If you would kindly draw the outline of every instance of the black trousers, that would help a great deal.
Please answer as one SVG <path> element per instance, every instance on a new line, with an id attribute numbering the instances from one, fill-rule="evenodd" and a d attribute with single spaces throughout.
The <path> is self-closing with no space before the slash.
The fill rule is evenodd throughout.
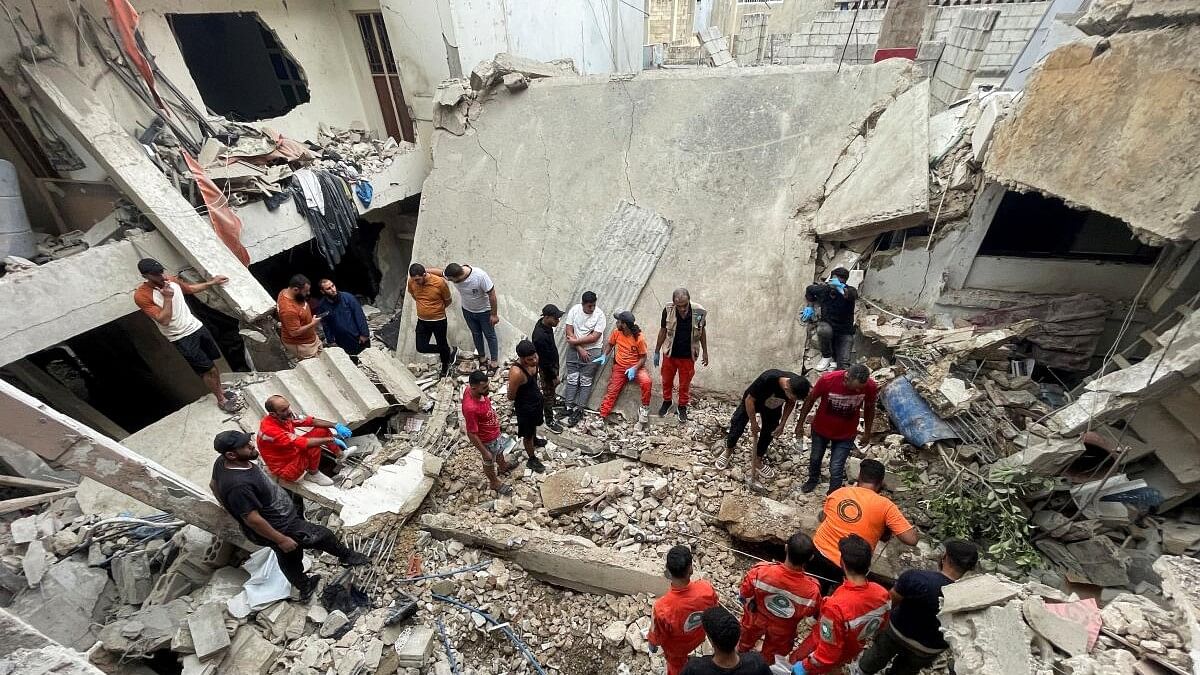
<path id="1" fill-rule="evenodd" d="M 870 647 L 859 659 L 859 665 L 862 671 L 868 675 L 873 675 L 887 668 L 886 675 L 917 675 L 921 670 L 930 666 L 937 660 L 939 654 L 918 652 L 900 640 L 890 626 L 877 634 Z"/>
<path id="2" fill-rule="evenodd" d="M 822 596 L 829 596 L 844 580 L 844 572 L 840 566 L 832 562 L 817 549 L 812 559 L 805 566 L 807 571 L 816 576 L 820 587 Z"/>
<path id="3" fill-rule="evenodd" d="M 772 409 L 764 406 L 756 412 L 761 418 L 759 435 L 756 446 L 756 453 L 761 458 L 765 457 L 772 438 L 772 434 L 779 424 L 782 416 L 782 407 Z M 732 450 L 745 431 L 750 421 L 743 401 L 735 409 L 731 419 L 726 445 L 728 449 Z"/>
<path id="4" fill-rule="evenodd" d="M 553 409 L 557 396 L 556 391 L 555 380 L 558 376 L 557 371 L 546 368 L 539 368 L 539 377 L 541 389 L 543 396 L 544 419 L 546 423 L 550 423 L 554 421 Z"/>
<path id="5" fill-rule="evenodd" d="M 335 534 L 328 528 L 302 520 L 293 531 L 285 533 L 299 545 L 290 552 L 285 552 L 277 546 L 271 545 L 276 555 L 281 571 L 294 587 L 303 590 L 307 587 L 308 581 L 303 569 L 303 555 L 306 548 L 321 551 L 340 557 L 344 556 L 352 551 L 338 541 Z"/>
<path id="6" fill-rule="evenodd" d="M 448 323 L 447 319 L 432 321 L 418 319 L 416 323 L 415 332 L 416 339 L 415 343 L 416 351 L 423 354 L 438 353 L 443 366 L 447 366 L 450 360 L 451 350 L 447 337 L 447 331 Z M 431 338 L 437 343 L 436 348 L 431 345 Z"/>

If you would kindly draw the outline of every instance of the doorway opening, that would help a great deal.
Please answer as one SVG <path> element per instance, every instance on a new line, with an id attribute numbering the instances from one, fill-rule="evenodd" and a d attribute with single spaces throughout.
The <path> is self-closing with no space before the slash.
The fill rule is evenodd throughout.
<path id="1" fill-rule="evenodd" d="M 381 12 L 365 12 L 355 14 L 364 47 L 372 80 L 383 116 L 386 132 L 392 139 L 416 142 L 412 117 L 405 101 L 397 67 Z"/>

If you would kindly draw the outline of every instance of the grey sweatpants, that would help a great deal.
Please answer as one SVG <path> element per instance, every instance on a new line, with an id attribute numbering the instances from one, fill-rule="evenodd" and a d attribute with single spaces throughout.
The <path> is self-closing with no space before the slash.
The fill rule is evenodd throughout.
<path id="1" fill-rule="evenodd" d="M 600 366 L 590 361 L 601 354 L 601 346 L 596 346 L 587 351 L 588 356 L 586 361 L 582 359 L 574 347 L 567 347 L 565 362 L 565 380 L 564 398 L 568 407 L 586 407 L 590 394 L 595 374 Z"/>

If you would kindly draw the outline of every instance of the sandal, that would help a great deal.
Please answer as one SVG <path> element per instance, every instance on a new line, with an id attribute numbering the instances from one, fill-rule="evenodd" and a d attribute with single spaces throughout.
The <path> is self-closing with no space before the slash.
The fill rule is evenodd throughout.
<path id="1" fill-rule="evenodd" d="M 775 478 L 777 474 L 776 471 L 764 462 L 759 464 L 758 473 L 758 478 L 769 479 Z"/>
<path id="2" fill-rule="evenodd" d="M 724 452 L 715 459 L 714 466 L 719 470 L 727 470 L 730 465 L 731 457 L 729 453 L 724 453 Z"/>

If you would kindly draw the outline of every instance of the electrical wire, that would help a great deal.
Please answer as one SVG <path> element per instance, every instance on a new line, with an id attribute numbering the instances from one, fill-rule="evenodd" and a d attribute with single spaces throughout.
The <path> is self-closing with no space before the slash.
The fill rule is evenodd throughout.
<path id="1" fill-rule="evenodd" d="M 432 593 L 433 599 L 440 601 L 481 616 L 486 622 L 494 626 L 504 634 L 522 654 L 530 664 L 538 675 L 547 675 L 540 664 L 525 644 L 511 629 L 507 624 L 499 622 L 495 618 L 478 608 L 466 604 L 453 597 Z"/>

